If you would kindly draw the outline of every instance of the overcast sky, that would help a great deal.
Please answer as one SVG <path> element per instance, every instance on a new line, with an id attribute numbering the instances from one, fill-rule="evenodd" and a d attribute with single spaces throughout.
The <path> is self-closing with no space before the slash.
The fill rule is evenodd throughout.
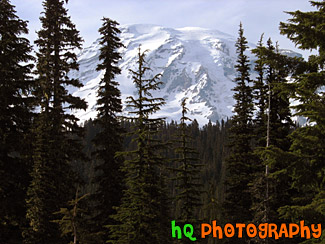
<path id="1" fill-rule="evenodd" d="M 69 0 L 69 4 L 65 6 L 69 9 L 69 14 L 76 25 L 82 36 L 85 41 L 84 46 L 89 45 L 99 37 L 97 30 L 101 25 L 101 18 L 105 16 L 117 21 L 121 24 L 155 24 L 167 27 L 177 28 L 180 27 L 200 27 L 216 29 L 237 37 L 238 27 L 240 21 L 243 23 L 245 35 L 249 42 L 256 43 L 263 32 L 266 37 L 270 37 L 275 41 L 279 41 L 280 48 L 288 48 L 297 51 L 292 43 L 283 36 L 279 35 L 279 25 L 280 21 L 286 21 L 290 16 L 283 11 L 296 11 L 297 10 L 306 11 L 315 10 L 310 5 L 309 1 L 305 0 Z M 20 18 L 29 21 L 30 37 L 32 41 L 36 38 L 35 32 L 40 29 L 39 17 L 42 10 L 42 0 L 11 0 L 11 3 L 16 6 L 17 13 Z M 298 51 L 306 56 L 308 52 Z"/>

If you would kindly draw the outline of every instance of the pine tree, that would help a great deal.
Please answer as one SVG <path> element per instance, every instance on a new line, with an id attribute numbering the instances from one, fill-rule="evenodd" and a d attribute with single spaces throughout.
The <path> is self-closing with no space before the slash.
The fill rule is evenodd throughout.
<path id="1" fill-rule="evenodd" d="M 132 151 L 128 151 L 122 154 L 125 158 L 123 169 L 125 176 L 126 189 L 123 195 L 121 204 L 117 209 L 117 213 L 112 217 L 119 223 L 109 227 L 112 231 L 112 238 L 111 243 L 130 243 L 134 244 L 153 243 L 168 243 L 170 224 L 168 217 L 164 180 L 162 171 L 160 167 L 164 160 L 159 153 L 163 144 L 155 137 L 163 121 L 161 118 L 152 118 L 151 115 L 158 111 L 164 103 L 163 98 L 156 98 L 152 96 L 152 92 L 158 89 L 161 83 L 159 80 L 159 74 L 147 80 L 146 75 L 149 68 L 145 62 L 145 52 L 142 54 L 139 46 L 138 59 L 137 61 L 138 67 L 136 71 L 130 70 L 137 89 L 137 97 L 128 97 L 127 101 L 128 105 L 132 110 L 128 119 L 135 122 L 134 130 L 131 132 L 136 144 L 136 149 Z"/>
<path id="2" fill-rule="evenodd" d="M 257 117 L 260 123 L 256 125 L 258 131 L 263 133 L 258 135 L 258 146 L 254 151 L 259 157 L 259 166 L 257 171 L 255 180 L 252 184 L 253 198 L 254 221 L 258 223 L 263 222 L 270 222 L 278 224 L 282 223 L 277 212 L 278 208 L 290 202 L 290 195 L 295 194 L 290 188 L 290 178 L 285 170 L 290 162 L 288 152 L 290 146 L 290 142 L 288 136 L 294 128 L 291 116 L 289 97 L 289 88 L 288 80 L 292 74 L 296 66 L 300 63 L 301 59 L 288 57 L 280 53 L 278 46 L 274 47 L 271 40 L 269 39 L 266 47 L 260 45 L 253 51 L 258 57 L 257 65 L 262 64 L 264 68 L 263 75 L 258 78 L 267 90 L 263 114 L 258 113 Z M 269 244 L 276 240 L 267 240 Z M 289 241 L 285 239 L 285 244 Z M 263 111 L 260 107 L 259 112 Z M 258 241 L 263 243 L 263 240 Z"/>
<path id="3" fill-rule="evenodd" d="M 291 135 L 292 144 L 290 149 L 292 152 L 291 165 L 287 169 L 293 181 L 291 186 L 298 191 L 299 195 L 292 199 L 293 203 L 279 209 L 283 217 L 289 220 L 294 221 L 305 220 L 306 224 L 319 223 L 324 222 L 325 216 L 324 206 L 325 198 L 324 182 L 325 176 L 325 153 L 324 149 L 325 127 L 325 108 L 323 87 L 325 78 L 324 66 L 325 54 L 325 45 L 324 40 L 325 32 L 323 27 L 325 22 L 325 2 L 311 1 L 311 5 L 318 9 L 315 11 L 305 12 L 297 11 L 288 13 L 293 17 L 287 21 L 290 23 L 280 23 L 280 27 L 281 33 L 285 35 L 301 49 L 306 50 L 313 50 L 318 53 L 309 57 L 306 71 L 295 77 L 294 90 L 293 98 L 299 101 L 299 105 L 294 107 L 298 115 L 306 117 L 309 124 L 294 131 Z M 325 235 L 323 230 L 323 236 L 319 239 L 313 239 L 305 242 L 308 243 L 323 243 Z"/>
<path id="4" fill-rule="evenodd" d="M 101 129 L 94 139 L 96 147 L 95 155 L 101 164 L 95 169 L 98 173 L 94 183 L 98 183 L 98 188 L 94 196 L 94 200 L 98 202 L 92 207 L 96 212 L 93 219 L 94 223 L 93 228 L 99 239 L 96 243 L 104 243 L 109 239 L 108 230 L 104 226 L 116 223 L 109 217 L 116 211 L 112 210 L 114 206 L 119 206 L 123 190 L 122 182 L 123 178 L 120 169 L 122 162 L 121 158 L 115 157 L 115 153 L 122 150 L 122 129 L 117 114 L 122 112 L 121 98 L 121 94 L 118 88 L 118 84 L 114 79 L 121 71 L 117 64 L 121 57 L 117 50 L 123 46 L 118 36 L 120 32 L 117 27 L 118 23 L 107 18 L 103 18 L 103 25 L 99 30 L 102 36 L 100 41 L 101 49 L 100 59 L 102 63 L 98 65 L 97 71 L 103 70 L 105 72 L 100 84 L 98 92 L 97 108 L 98 114 L 95 122 Z"/>
<path id="5" fill-rule="evenodd" d="M 21 243 L 22 234 L 21 233 L 25 224 L 26 206 L 25 208 L 26 187 L 29 181 L 29 177 L 28 173 L 30 165 L 28 154 L 30 147 L 30 130 L 32 115 L 32 107 L 33 99 L 30 94 L 33 83 L 30 73 L 33 66 L 30 61 L 34 60 L 30 54 L 31 48 L 29 41 L 21 35 L 28 34 L 27 22 L 20 19 L 17 15 L 14 7 L 9 0 L 1 0 L 0 3 L 0 105 L 0 234 L 0 243 Z"/>
<path id="6" fill-rule="evenodd" d="M 296 59 L 288 57 L 279 53 L 279 49 L 278 45 L 274 46 L 270 38 L 267 42 L 267 47 L 265 50 L 265 62 L 267 66 L 266 81 L 268 88 L 268 117 L 269 135 L 266 144 L 276 146 L 285 151 L 289 150 L 290 144 L 289 140 L 287 137 L 293 126 L 291 115 L 289 97 L 289 93 L 287 87 L 287 80 L 291 74 L 292 68 L 296 63 Z"/>
<path id="7" fill-rule="evenodd" d="M 68 77 L 69 71 L 78 69 L 77 58 L 74 50 L 81 47 L 81 39 L 64 6 L 64 0 L 48 0 L 43 2 L 44 10 L 44 15 L 40 17 L 42 28 L 38 33 L 38 38 L 35 42 L 38 47 L 37 58 L 36 83 L 35 94 L 38 100 L 40 112 L 35 121 L 35 130 L 34 153 L 33 157 L 34 163 L 31 174 L 32 180 L 28 190 L 27 205 L 27 217 L 30 226 L 24 233 L 25 243 L 57 243 L 61 241 L 59 227 L 51 221 L 55 218 L 53 214 L 72 199 L 75 191 L 73 186 L 74 180 L 70 162 L 82 158 L 81 144 L 78 137 L 82 136 L 82 131 L 77 123 L 78 119 L 67 111 L 75 109 L 86 109 L 86 103 L 81 99 L 70 94 L 67 89 L 68 86 L 77 87 L 82 87 L 81 83 L 77 80 Z"/>
<path id="8" fill-rule="evenodd" d="M 299 66 L 302 60 L 296 57 L 292 58 L 280 53 L 278 45 L 275 47 L 270 38 L 267 42 L 267 46 L 263 47 L 262 37 L 257 47 L 251 51 L 258 57 L 256 62 L 255 69 L 258 73 L 258 76 L 254 82 L 254 96 L 258 110 L 256 114 L 255 122 L 256 126 L 256 133 L 259 138 L 256 143 L 257 146 L 275 145 L 279 147 L 283 150 L 288 150 L 290 144 L 287 136 L 293 125 L 290 108 L 288 85 L 287 79 L 293 74 L 295 69 Z"/>
<path id="9" fill-rule="evenodd" d="M 189 134 L 188 125 L 187 127 L 186 121 L 192 120 L 185 115 L 188 111 L 186 104 L 186 97 L 182 102 L 182 115 L 179 127 L 179 133 L 175 141 L 179 146 L 175 150 L 176 154 L 180 156 L 174 160 L 177 166 L 174 170 L 176 174 L 175 182 L 176 180 L 176 201 L 179 211 L 176 221 L 178 225 L 193 224 L 194 229 L 198 229 L 200 224 L 199 211 L 202 204 L 202 186 L 203 188 L 202 177 L 200 168 L 202 168 L 204 164 L 199 164 L 198 152 L 191 146 L 192 142 L 192 138 Z M 181 243 L 191 243 L 192 241 L 186 238 L 182 238 Z M 194 236 L 198 239 L 198 232 Z"/>
<path id="10" fill-rule="evenodd" d="M 257 146 L 263 147 L 266 146 L 267 117 L 266 114 L 268 106 L 267 85 L 265 82 L 266 71 L 265 56 L 264 52 L 265 48 L 263 42 L 263 34 L 258 43 L 256 48 L 251 51 L 257 58 L 254 69 L 258 73 L 257 77 L 253 80 L 254 84 L 253 89 L 253 93 L 255 101 L 255 105 L 257 109 L 256 114 L 254 121 L 255 132 L 253 133 L 257 136 L 255 144 Z"/>
<path id="11" fill-rule="evenodd" d="M 234 89 L 235 93 L 234 98 L 236 102 L 234 109 L 235 114 L 232 118 L 230 132 L 230 141 L 229 145 L 231 149 L 231 153 L 227 161 L 227 169 L 225 183 L 225 200 L 223 206 L 225 214 L 225 221 L 233 223 L 246 223 L 252 219 L 252 213 L 250 212 L 251 204 L 251 198 L 248 185 L 251 182 L 254 160 L 252 153 L 252 141 L 253 133 L 252 120 L 253 112 L 252 89 L 250 85 L 251 81 L 249 71 L 250 73 L 249 61 L 245 52 L 248 48 L 246 39 L 243 34 L 242 24 L 240 24 L 239 35 L 236 45 L 238 55 L 237 64 L 235 65 L 238 75 L 235 79 L 236 85 Z M 236 240 L 236 243 L 245 243 L 245 238 Z"/>
<path id="12" fill-rule="evenodd" d="M 262 35 L 256 48 L 251 51 L 257 58 L 254 69 L 258 74 L 254 81 L 253 92 L 256 109 L 257 109 L 254 121 L 254 151 L 259 155 L 266 147 L 268 131 L 268 118 L 267 114 L 269 106 L 268 85 L 265 80 L 266 80 L 267 65 L 265 55 L 265 49 L 263 42 L 263 35 Z M 269 205 L 268 204 L 268 185 L 267 172 L 268 166 L 264 165 L 263 159 L 256 157 L 256 171 L 254 174 L 254 178 L 252 182 L 250 182 L 250 190 L 252 197 L 252 205 L 251 209 L 253 212 L 253 217 L 252 221 L 256 224 L 263 222 L 268 222 Z M 255 242 L 266 242 L 269 240 L 261 240 L 256 237 Z"/>

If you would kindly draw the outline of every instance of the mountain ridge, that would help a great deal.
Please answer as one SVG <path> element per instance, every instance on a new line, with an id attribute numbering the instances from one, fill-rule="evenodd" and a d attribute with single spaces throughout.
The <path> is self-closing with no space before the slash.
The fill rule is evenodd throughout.
<path id="1" fill-rule="evenodd" d="M 153 97 L 165 97 L 166 105 L 156 114 L 171 120 L 178 120 L 181 115 L 180 102 L 184 97 L 188 97 L 189 117 L 197 120 L 201 125 L 206 124 L 210 120 L 214 122 L 231 116 L 234 103 L 233 95 L 234 79 L 236 73 L 234 67 L 237 58 L 235 46 L 236 38 L 220 31 L 197 27 L 169 28 L 156 25 L 134 24 L 136 25 L 120 25 L 120 38 L 125 47 L 120 49 L 122 60 L 118 63 L 122 71 L 115 81 L 119 82 L 123 103 L 127 97 L 135 95 L 135 88 L 128 69 L 136 69 L 137 52 L 140 44 L 142 51 L 147 50 L 147 63 L 151 69 L 150 76 L 161 72 L 163 85 L 160 90 L 153 92 Z M 70 90 L 75 96 L 79 96 L 87 101 L 89 108 L 85 111 L 74 111 L 75 115 L 83 121 L 96 117 L 96 93 L 103 71 L 99 72 L 95 70 L 99 61 L 99 39 L 91 45 L 81 50 L 78 55 L 79 71 L 73 71 L 69 75 L 80 80 L 85 86 L 80 89 Z M 289 50 L 283 50 L 286 54 L 297 56 L 298 54 Z M 251 53 L 247 52 L 252 64 L 255 58 Z M 255 48 L 254 44 L 248 43 L 250 49 Z"/>

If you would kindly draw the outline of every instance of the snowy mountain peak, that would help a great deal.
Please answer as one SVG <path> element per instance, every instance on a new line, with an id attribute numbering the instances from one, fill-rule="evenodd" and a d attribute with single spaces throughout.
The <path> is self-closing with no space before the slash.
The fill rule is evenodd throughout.
<path id="1" fill-rule="evenodd" d="M 123 100 L 127 97 L 135 94 L 135 88 L 128 70 L 136 68 L 137 50 L 140 44 L 142 50 L 148 50 L 147 60 L 153 74 L 162 73 L 163 86 L 152 95 L 159 97 L 164 97 L 167 103 L 159 112 L 160 116 L 166 117 L 170 120 L 179 120 L 181 113 L 180 102 L 184 97 L 188 97 L 188 107 L 190 111 L 189 117 L 197 120 L 201 125 L 205 124 L 210 120 L 214 122 L 231 116 L 234 102 L 232 89 L 234 85 L 233 81 L 235 73 L 234 66 L 236 59 L 235 44 L 236 38 L 216 30 L 193 27 L 188 27 L 175 29 L 152 25 L 135 24 L 137 25 L 121 25 L 120 39 L 126 47 L 121 49 L 122 59 L 119 64 L 123 72 L 115 78 L 119 82 Z M 96 71 L 96 67 L 99 62 L 99 44 L 98 39 L 89 47 L 83 49 L 78 56 L 80 67 L 79 72 L 72 72 L 71 76 L 80 80 L 85 86 L 79 90 L 73 90 L 74 94 L 83 98 L 88 102 L 88 111 L 77 111 L 76 114 L 82 121 L 96 117 L 95 104 L 98 85 L 103 73 Z M 249 44 L 252 49 L 255 45 Z"/>

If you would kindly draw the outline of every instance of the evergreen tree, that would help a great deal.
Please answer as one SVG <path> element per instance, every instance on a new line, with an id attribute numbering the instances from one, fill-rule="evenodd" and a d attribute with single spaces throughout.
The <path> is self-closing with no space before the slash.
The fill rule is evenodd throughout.
<path id="1" fill-rule="evenodd" d="M 255 69 L 259 73 L 254 83 L 254 97 L 256 101 L 256 105 L 258 110 L 256 114 L 255 123 L 257 137 L 256 142 L 256 146 L 263 147 L 267 145 L 274 145 L 284 150 L 288 150 L 290 143 L 287 137 L 293 126 L 291 115 L 289 98 L 290 92 L 288 91 L 289 85 L 287 80 L 294 74 L 295 69 L 300 66 L 302 59 L 294 57 L 294 58 L 281 54 L 278 46 L 275 47 L 270 38 L 267 42 L 267 46 L 263 47 L 262 37 L 257 47 L 251 51 L 256 55 L 257 59 Z"/>
<path id="2" fill-rule="evenodd" d="M 192 138 L 189 134 L 186 122 L 190 120 L 186 115 L 188 110 L 186 106 L 186 97 L 182 102 L 182 116 L 180 121 L 178 138 L 175 142 L 180 145 L 175 150 L 176 154 L 180 156 L 174 160 L 177 166 L 174 170 L 176 174 L 176 203 L 178 204 L 179 212 L 175 222 L 179 223 L 182 226 L 186 224 L 192 224 L 196 230 L 200 227 L 199 211 L 202 204 L 202 177 L 200 168 L 204 165 L 197 163 L 201 160 L 198 157 L 198 152 L 191 146 Z M 183 243 L 191 243 L 192 241 L 184 237 L 181 241 Z M 195 237 L 198 238 L 198 233 L 196 233 Z"/>
<path id="3" fill-rule="evenodd" d="M 287 80 L 297 59 L 288 57 L 279 53 L 279 47 L 273 45 L 270 38 L 267 42 L 267 46 L 265 50 L 265 61 L 267 68 L 266 76 L 266 81 L 268 92 L 268 109 L 267 113 L 268 135 L 266 142 L 267 145 L 273 145 L 278 147 L 282 150 L 287 151 L 290 146 L 288 135 L 293 126 L 293 123 L 291 119 L 291 115 L 289 97 L 289 93 L 287 87 Z"/>
<path id="4" fill-rule="evenodd" d="M 67 89 L 68 86 L 81 88 L 82 84 L 77 80 L 68 77 L 69 71 L 78 69 L 77 58 L 74 50 L 81 47 L 81 39 L 64 6 L 64 0 L 48 0 L 43 2 L 44 10 L 44 15 L 40 17 L 42 28 L 38 33 L 38 39 L 34 42 L 38 45 L 35 95 L 38 101 L 40 112 L 36 119 L 34 132 L 36 136 L 34 143 L 33 168 L 31 174 L 32 180 L 28 190 L 27 205 L 27 217 L 30 226 L 24 233 L 25 243 L 57 243 L 61 241 L 58 225 L 52 222 L 54 218 L 53 214 L 72 199 L 75 191 L 73 186 L 74 180 L 70 162 L 82 158 L 81 144 L 78 137 L 82 135 L 82 131 L 77 123 L 78 119 L 67 111 L 75 109 L 86 109 L 86 103 L 81 99 L 70 94 Z"/>
<path id="5" fill-rule="evenodd" d="M 88 233 L 85 230 L 85 226 L 83 220 L 83 216 L 82 216 L 85 211 L 77 205 L 80 205 L 80 201 L 87 197 L 90 194 L 84 194 L 86 195 L 79 196 L 79 188 L 77 188 L 75 199 L 69 201 L 69 207 L 61 208 L 60 211 L 53 213 L 63 216 L 61 217 L 63 218 L 52 221 L 60 225 L 60 229 L 63 236 L 70 234 L 72 235 L 73 243 L 71 240 L 70 244 L 75 244 L 79 243 L 80 239 L 83 243 L 83 237 L 84 233 Z"/>
<path id="6" fill-rule="evenodd" d="M 246 39 L 243 34 L 242 24 L 240 24 L 239 35 L 236 45 L 238 55 L 237 64 L 235 65 L 238 75 L 235 79 L 236 85 L 234 89 L 235 93 L 234 98 L 236 102 L 234 109 L 235 114 L 232 118 L 230 132 L 230 141 L 229 145 L 231 149 L 231 153 L 227 161 L 227 169 L 225 183 L 225 200 L 223 206 L 225 214 L 225 221 L 233 223 L 246 223 L 252 219 L 252 213 L 250 212 L 251 204 L 251 198 L 248 185 L 251 182 L 252 178 L 254 160 L 252 153 L 252 142 L 253 132 L 252 121 L 253 109 L 252 92 L 250 76 L 249 60 L 245 52 L 248 48 Z M 245 238 L 236 240 L 236 243 L 245 243 Z"/>
<path id="7" fill-rule="evenodd" d="M 300 63 L 301 59 L 288 57 L 279 52 L 278 46 L 274 47 L 271 40 L 269 39 L 266 47 L 260 45 L 253 51 L 258 57 L 257 66 L 262 63 L 264 68 L 263 75 L 259 77 L 267 91 L 265 95 L 266 99 L 264 107 L 264 113 L 258 113 L 257 117 L 260 123 L 255 126 L 263 133 L 258 135 L 258 147 L 254 151 L 260 157 L 258 170 L 256 173 L 255 181 L 252 183 L 254 219 L 257 223 L 264 222 L 270 222 L 278 224 L 282 223 L 277 212 L 278 208 L 290 202 L 290 196 L 295 193 L 290 188 L 290 178 L 285 170 L 290 162 L 288 152 L 290 146 L 290 142 L 288 136 L 294 128 L 291 116 L 289 97 L 288 80 L 292 74 L 296 66 Z M 272 240 L 267 240 L 268 243 L 275 242 L 280 243 L 285 241 L 286 244 L 289 240 L 282 240 L 278 241 Z M 263 106 L 259 111 L 263 110 Z M 258 241 L 263 243 L 263 240 Z M 297 241 L 293 240 L 294 244 Z"/>
<path id="8" fill-rule="evenodd" d="M 280 23 L 280 27 L 281 33 L 285 35 L 301 49 L 306 50 L 313 50 L 318 53 L 309 57 L 306 71 L 295 77 L 294 90 L 293 98 L 299 101 L 299 105 L 294 107 L 298 115 L 306 117 L 309 124 L 296 130 L 291 134 L 292 144 L 290 149 L 292 152 L 291 165 L 287 168 L 293 180 L 292 187 L 298 191 L 299 196 L 292 198 L 293 202 L 281 208 L 280 211 L 283 217 L 292 221 L 305 220 L 306 224 L 324 223 L 325 215 L 324 207 L 325 197 L 324 183 L 325 175 L 325 153 L 324 149 L 325 127 L 325 108 L 323 87 L 325 78 L 324 64 L 325 56 L 325 31 L 323 27 L 325 22 L 325 2 L 311 1 L 311 5 L 318 9 L 315 11 L 305 12 L 297 11 L 288 13 L 293 17 L 286 23 Z M 323 230 L 323 236 L 319 239 L 314 239 L 306 241 L 306 243 L 323 243 L 325 235 Z"/>
<path id="9" fill-rule="evenodd" d="M 138 67 L 136 71 L 130 70 L 137 89 L 137 97 L 128 97 L 127 101 L 129 108 L 132 108 L 131 115 L 128 119 L 135 122 L 134 130 L 131 132 L 136 143 L 136 149 L 132 151 L 128 151 L 122 154 L 126 157 L 124 163 L 123 170 L 126 176 L 125 180 L 126 186 L 122 199 L 121 205 L 117 208 L 117 213 L 112 217 L 119 223 L 109 227 L 112 231 L 112 238 L 111 243 L 130 243 L 134 244 L 153 243 L 168 243 L 169 237 L 170 223 L 168 217 L 163 173 L 160 167 L 164 160 L 159 153 L 163 144 L 154 137 L 162 125 L 163 120 L 160 118 L 153 118 L 150 116 L 161 108 L 165 101 L 161 98 L 154 98 L 151 93 L 158 89 L 161 83 L 159 80 L 159 74 L 147 80 L 146 75 L 149 69 L 146 65 L 145 60 L 145 52 L 141 53 L 140 46 L 137 61 Z"/>
<path id="10" fill-rule="evenodd" d="M 123 46 L 118 36 L 120 32 L 117 27 L 118 23 L 107 18 L 103 18 L 103 25 L 99 30 L 102 36 L 100 41 L 101 49 L 100 59 L 102 63 L 98 65 L 97 71 L 104 70 L 105 73 L 100 83 L 98 93 L 97 108 L 98 114 L 95 122 L 101 129 L 94 139 L 96 147 L 95 155 L 101 164 L 95 169 L 98 173 L 94 182 L 98 184 L 97 192 L 94 195 L 94 199 L 97 203 L 92 207 L 96 212 L 93 219 L 94 223 L 93 225 L 94 231 L 98 235 L 99 239 L 96 243 L 104 243 L 109 239 L 108 230 L 104 226 L 116 223 L 109 217 L 114 213 L 113 206 L 119 206 L 123 189 L 122 184 L 123 176 L 119 170 L 122 164 L 121 158 L 116 158 L 115 153 L 122 150 L 122 140 L 121 136 L 122 130 L 117 114 L 122 111 L 121 98 L 120 90 L 118 88 L 118 84 L 114 79 L 121 71 L 117 64 L 121 57 L 117 50 Z"/>
<path id="11" fill-rule="evenodd" d="M 267 69 L 265 54 L 266 47 L 265 49 L 263 42 L 263 35 L 262 35 L 256 48 L 251 51 L 257 58 L 254 69 L 258 75 L 254 80 L 253 93 L 256 109 L 257 109 L 254 121 L 254 151 L 258 154 L 265 149 L 267 140 L 268 118 L 267 114 L 269 106 L 268 86 L 265 80 Z M 268 222 L 267 218 L 269 210 L 268 199 L 268 180 L 266 174 L 266 167 L 262 159 L 256 156 L 256 170 L 253 181 L 250 184 L 250 190 L 252 197 L 252 205 L 251 209 L 253 213 L 253 221 L 256 225 L 262 222 Z M 262 242 L 266 242 L 269 240 L 261 240 L 258 238 L 254 239 L 257 243 Z"/>
<path id="12" fill-rule="evenodd" d="M 29 135 L 32 115 L 31 111 L 33 99 L 30 94 L 31 88 L 33 81 L 30 76 L 32 65 L 30 63 L 33 59 L 30 54 L 31 48 L 29 41 L 21 35 L 28 33 L 27 22 L 20 19 L 16 14 L 14 7 L 9 0 L 1 0 L 0 3 L 0 105 L 0 234 L 0 243 L 22 243 L 22 229 L 25 225 L 26 206 L 25 208 L 26 187 L 29 181 L 29 162 L 28 154 L 30 147 L 30 139 Z"/>
<path id="13" fill-rule="evenodd" d="M 256 114 L 254 121 L 255 133 L 256 137 L 254 145 L 261 147 L 266 147 L 267 116 L 266 112 L 268 107 L 267 85 L 265 82 L 266 70 L 267 68 L 265 62 L 265 56 L 264 52 L 265 48 L 263 44 L 263 34 L 258 43 L 256 48 L 251 51 L 257 58 L 254 69 L 258 75 L 253 81 L 254 83 L 253 88 L 253 92 L 255 103 L 257 109 Z"/>

